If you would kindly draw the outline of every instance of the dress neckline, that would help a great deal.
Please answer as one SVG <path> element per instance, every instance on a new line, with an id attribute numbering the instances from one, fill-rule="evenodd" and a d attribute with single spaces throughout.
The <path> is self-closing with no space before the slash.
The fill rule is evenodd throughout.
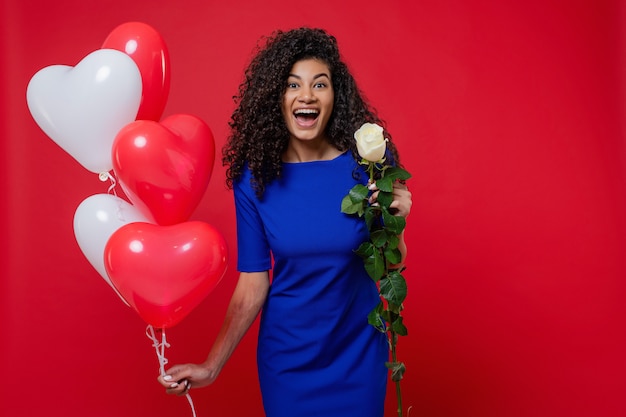
<path id="1" fill-rule="evenodd" d="M 349 153 L 348 151 L 344 151 L 342 152 L 336 156 L 330 159 L 322 159 L 309 161 L 295 162 L 290 162 L 282 161 L 282 164 L 285 165 L 294 166 L 310 164 L 322 163 L 326 163 L 336 161 L 343 157 Z"/>

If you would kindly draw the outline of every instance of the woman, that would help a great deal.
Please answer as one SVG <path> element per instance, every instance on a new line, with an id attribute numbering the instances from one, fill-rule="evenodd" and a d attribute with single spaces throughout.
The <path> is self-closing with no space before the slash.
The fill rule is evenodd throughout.
<path id="1" fill-rule="evenodd" d="M 230 124 L 231 134 L 223 153 L 223 161 L 227 167 L 227 183 L 234 191 L 237 214 L 238 266 L 240 277 L 229 305 L 223 325 L 204 364 L 173 365 L 160 380 L 170 394 L 185 394 L 191 386 L 195 388 L 211 385 L 257 315 L 262 311 L 258 344 L 258 371 L 266 415 L 272 417 L 356 415 L 378 417 L 383 415 L 387 375 L 385 364 L 389 354 L 386 337 L 367 323 L 367 315 L 379 301 L 377 288 L 364 270 L 363 261 L 352 251 L 369 238 L 363 219 L 340 213 L 341 200 L 357 182 L 365 183 L 367 178 L 359 165 L 353 133 L 365 122 L 383 124 L 362 97 L 351 74 L 340 56 L 335 38 L 320 29 L 301 28 L 285 32 L 277 31 L 261 45 L 245 73 Z M 411 209 L 411 193 L 399 182 L 395 187 L 393 207 L 398 215 L 406 217 Z M 400 164 L 396 150 L 391 141 L 387 148 L 387 163 Z"/>

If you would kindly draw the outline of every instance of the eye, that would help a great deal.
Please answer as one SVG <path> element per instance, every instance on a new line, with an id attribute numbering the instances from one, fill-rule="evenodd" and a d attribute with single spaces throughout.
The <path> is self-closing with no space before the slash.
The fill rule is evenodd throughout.
<path id="1" fill-rule="evenodd" d="M 294 89 L 298 87 L 298 84 L 295 82 L 288 82 L 287 84 L 287 88 L 290 89 Z"/>
<path id="2" fill-rule="evenodd" d="M 323 88 L 327 87 L 327 84 L 323 82 L 319 82 L 314 85 L 315 88 Z"/>

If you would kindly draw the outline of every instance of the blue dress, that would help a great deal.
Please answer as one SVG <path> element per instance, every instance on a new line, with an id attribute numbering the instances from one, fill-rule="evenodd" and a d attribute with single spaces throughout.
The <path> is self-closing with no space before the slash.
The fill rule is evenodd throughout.
<path id="1" fill-rule="evenodd" d="M 389 354 L 386 337 L 367 323 L 367 315 L 379 302 L 377 288 L 364 269 L 362 259 L 352 252 L 368 237 L 363 219 L 341 213 L 341 200 L 357 182 L 352 174 L 357 164 L 348 151 L 332 160 L 297 163 L 283 163 L 283 176 L 268 185 L 262 200 L 258 200 L 250 184 L 251 174 L 248 169 L 234 185 L 237 220 L 238 252 L 238 269 L 242 272 L 270 271 L 273 262 L 272 282 L 261 316 L 257 356 L 259 377 L 265 411 L 268 417 L 325 417 L 340 416 L 383 417 L 387 375 L 386 362 Z M 362 183 L 368 178 L 363 173 Z"/>

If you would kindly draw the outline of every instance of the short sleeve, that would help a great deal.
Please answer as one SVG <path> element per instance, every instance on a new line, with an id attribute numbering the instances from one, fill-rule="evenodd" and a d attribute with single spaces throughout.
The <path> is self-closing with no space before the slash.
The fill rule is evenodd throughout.
<path id="1" fill-rule="evenodd" d="M 256 206 L 257 198 L 250 184 L 250 175 L 243 175 L 240 179 L 234 182 L 233 187 L 236 211 L 238 256 L 237 267 L 240 272 L 257 272 L 271 270 L 271 258 L 269 246 L 266 236 L 264 226 Z"/>

